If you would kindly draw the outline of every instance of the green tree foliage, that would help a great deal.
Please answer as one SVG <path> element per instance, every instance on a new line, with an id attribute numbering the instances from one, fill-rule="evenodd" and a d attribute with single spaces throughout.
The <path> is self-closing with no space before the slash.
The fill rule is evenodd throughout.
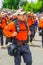
<path id="1" fill-rule="evenodd" d="M 41 8 L 37 11 L 42 12 L 43 12 L 43 0 L 38 0 L 42 2 L 42 5 Z"/>
<path id="2" fill-rule="evenodd" d="M 19 1 L 21 0 L 4 0 L 3 4 L 3 8 L 15 9 L 18 9 L 19 7 Z"/>
<path id="3" fill-rule="evenodd" d="M 19 6 L 23 8 L 26 12 L 30 11 L 33 12 L 31 11 L 36 12 L 42 12 L 43 10 L 43 0 L 38 0 L 38 2 L 36 3 L 30 2 L 30 3 L 26 0 L 4 0 L 3 4 L 3 8 L 16 9 L 20 8 L 19 7 Z"/>
<path id="4" fill-rule="evenodd" d="M 37 3 L 29 2 L 31 3 L 27 2 L 26 1 L 25 6 L 23 3 L 22 1 L 22 6 L 25 11 L 28 12 L 29 11 L 34 12 L 38 12 L 42 6 L 42 0 L 38 0 L 38 2 Z"/>
<path id="5" fill-rule="evenodd" d="M 30 3 L 28 3 L 24 6 L 23 5 L 23 9 L 27 12 L 32 10 L 31 9 Z"/>
<path id="6" fill-rule="evenodd" d="M 20 6 L 25 6 L 27 2 L 27 0 L 21 0 L 20 2 Z"/>
<path id="7" fill-rule="evenodd" d="M 34 2 L 33 6 L 33 10 L 34 12 L 38 12 L 39 10 L 42 6 L 42 1 L 39 1 L 35 4 Z"/>

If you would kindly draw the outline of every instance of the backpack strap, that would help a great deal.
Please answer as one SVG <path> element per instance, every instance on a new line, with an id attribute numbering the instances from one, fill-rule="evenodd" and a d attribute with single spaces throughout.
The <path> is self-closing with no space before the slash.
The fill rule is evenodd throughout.
<path id="1" fill-rule="evenodd" d="M 0 25 L 2 23 L 1 19 L 0 21 Z"/>
<path id="2" fill-rule="evenodd" d="M 0 19 L 0 24 L 2 24 L 1 17 Z"/>
<path id="3" fill-rule="evenodd" d="M 16 19 L 13 21 L 16 27 L 16 32 L 19 32 L 20 31 L 20 27 L 17 19 Z"/>

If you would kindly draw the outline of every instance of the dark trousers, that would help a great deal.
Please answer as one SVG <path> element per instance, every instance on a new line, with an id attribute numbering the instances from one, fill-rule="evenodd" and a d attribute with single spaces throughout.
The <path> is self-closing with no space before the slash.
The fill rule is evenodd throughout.
<path id="1" fill-rule="evenodd" d="M 7 46 L 8 42 L 12 42 L 12 38 L 10 38 L 6 37 L 6 42 L 5 43 Z"/>
<path id="2" fill-rule="evenodd" d="M 0 34 L 1 40 L 1 44 L 3 47 L 3 34 L 2 29 L 0 29 Z"/>
<path id="3" fill-rule="evenodd" d="M 31 43 L 35 35 L 35 30 L 36 32 L 35 28 L 36 29 L 34 25 L 33 24 L 30 28 L 31 33 L 30 37 L 30 41 Z"/>
<path id="4" fill-rule="evenodd" d="M 31 52 L 28 45 L 20 45 L 22 46 L 18 47 L 18 52 L 16 56 L 14 56 L 14 61 L 15 65 L 20 65 L 21 63 L 21 56 L 23 56 L 24 61 L 26 64 L 27 65 L 32 65 L 32 59 Z"/>
<path id="5" fill-rule="evenodd" d="M 43 46 L 43 34 L 42 36 L 42 48 Z"/>

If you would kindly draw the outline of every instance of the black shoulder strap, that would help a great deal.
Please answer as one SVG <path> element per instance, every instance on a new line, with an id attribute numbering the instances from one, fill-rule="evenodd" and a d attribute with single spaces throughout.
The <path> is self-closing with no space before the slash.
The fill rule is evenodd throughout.
<path id="1" fill-rule="evenodd" d="M 29 27 L 28 29 L 28 23 L 25 21 L 24 23 L 28 31 Z"/>
<path id="2" fill-rule="evenodd" d="M 2 24 L 1 17 L 0 19 L 0 24 Z"/>
<path id="3" fill-rule="evenodd" d="M 0 21 L 0 25 L 2 23 L 1 19 Z"/>
<path id="4" fill-rule="evenodd" d="M 16 27 L 16 31 L 19 32 L 20 31 L 20 27 L 17 19 L 13 21 Z"/>

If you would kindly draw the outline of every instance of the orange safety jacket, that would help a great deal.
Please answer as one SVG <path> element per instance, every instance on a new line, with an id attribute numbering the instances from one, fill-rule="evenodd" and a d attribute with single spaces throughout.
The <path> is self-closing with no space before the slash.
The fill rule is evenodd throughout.
<path id="1" fill-rule="evenodd" d="M 21 41 L 26 41 L 27 40 L 28 30 L 26 28 L 25 24 L 24 24 L 21 22 L 19 22 L 20 30 L 17 34 L 17 36 L 15 36 L 15 38 Z M 8 37 L 12 37 L 13 33 L 16 32 L 16 27 L 14 22 L 9 23 L 6 27 L 5 27 L 3 31 L 6 36 Z"/>
<path id="2" fill-rule="evenodd" d="M 38 24 L 39 29 L 40 28 L 43 28 L 43 20 L 40 20 Z"/>
<path id="3" fill-rule="evenodd" d="M 36 21 L 36 20 L 35 16 L 28 16 L 28 21 L 27 19 L 28 25 L 30 28 Z"/>
<path id="4" fill-rule="evenodd" d="M 3 30 L 6 26 L 7 24 L 7 22 L 6 18 L 2 17 L 1 20 L 0 26 Z"/>

